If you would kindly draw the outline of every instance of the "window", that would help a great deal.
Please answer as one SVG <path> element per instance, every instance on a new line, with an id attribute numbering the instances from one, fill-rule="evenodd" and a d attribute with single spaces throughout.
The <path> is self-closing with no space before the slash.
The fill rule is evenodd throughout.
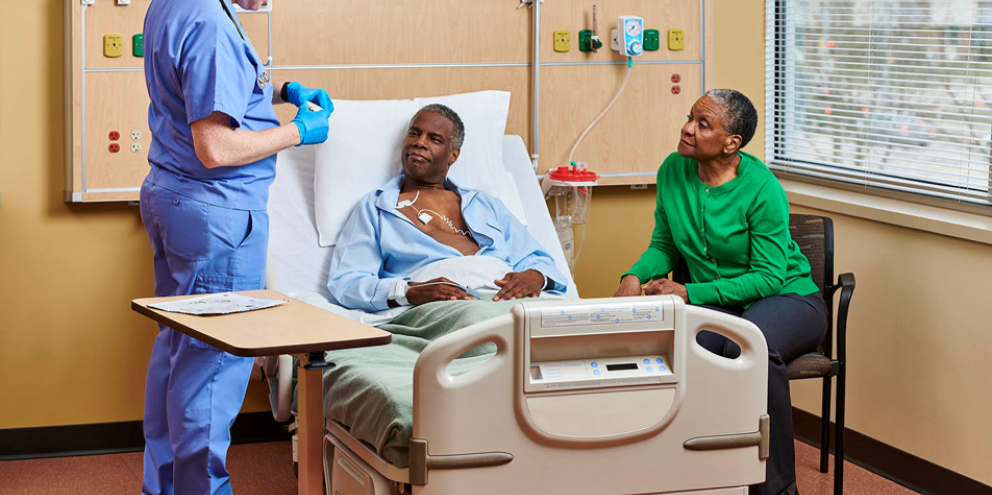
<path id="1" fill-rule="evenodd" d="M 766 157 L 770 167 L 780 174 L 795 174 L 858 185 L 869 191 L 883 188 L 951 199 L 961 203 L 991 205 L 992 152 L 992 0 L 767 0 Z"/>

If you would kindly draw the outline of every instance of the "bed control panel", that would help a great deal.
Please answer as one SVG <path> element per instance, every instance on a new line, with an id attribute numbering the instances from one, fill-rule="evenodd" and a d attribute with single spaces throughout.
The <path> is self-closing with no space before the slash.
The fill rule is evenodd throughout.
<path id="1" fill-rule="evenodd" d="M 567 303 L 545 302 L 528 304 L 524 346 L 524 392 L 529 393 L 551 392 L 579 389 L 601 389 L 674 384 L 678 381 L 679 363 L 672 360 L 675 343 L 676 306 L 668 296 L 650 298 L 602 299 Z"/>
<path id="2" fill-rule="evenodd" d="M 656 355 L 626 357 L 538 363 L 531 363 L 530 378 L 532 383 L 552 383 L 605 380 L 610 381 L 626 381 L 635 383 L 646 381 L 639 379 L 673 375 L 665 357 Z"/>

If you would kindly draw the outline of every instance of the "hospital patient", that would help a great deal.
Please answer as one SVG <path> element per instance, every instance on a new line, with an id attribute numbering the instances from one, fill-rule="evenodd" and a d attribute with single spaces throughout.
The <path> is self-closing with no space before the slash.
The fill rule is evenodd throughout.
<path id="1" fill-rule="evenodd" d="M 447 177 L 449 169 L 456 164 L 465 135 L 464 125 L 456 113 L 444 105 L 428 105 L 420 110 L 411 122 L 401 150 L 402 173 L 368 195 L 356 206 L 339 238 L 330 266 L 328 288 L 332 303 L 351 309 L 375 312 L 406 305 L 417 306 L 430 302 L 477 299 L 478 289 L 494 291 L 493 302 L 538 296 L 544 291 L 565 292 L 564 277 L 557 269 L 553 260 L 500 200 L 479 191 L 461 187 Z"/>

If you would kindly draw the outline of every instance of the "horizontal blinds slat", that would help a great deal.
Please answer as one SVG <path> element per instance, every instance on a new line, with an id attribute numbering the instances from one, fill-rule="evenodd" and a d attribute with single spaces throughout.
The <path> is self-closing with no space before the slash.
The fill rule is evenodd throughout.
<path id="1" fill-rule="evenodd" d="M 965 117 L 967 121 L 931 117 L 926 119 L 935 122 L 942 122 L 957 123 L 970 122 L 983 124 L 992 123 L 992 116 L 982 114 L 986 112 L 992 112 L 992 107 L 988 108 L 975 106 L 963 107 L 957 104 L 955 108 L 969 113 L 952 112 L 943 110 L 951 105 L 911 100 L 910 101 L 902 100 L 907 105 L 903 107 L 894 107 L 870 103 L 874 99 L 867 99 L 867 103 L 861 103 L 845 101 L 851 96 L 843 94 L 828 94 L 796 91 L 776 90 L 774 94 L 786 96 L 789 94 L 808 95 L 812 98 L 800 97 L 792 99 L 795 104 L 803 104 L 819 108 L 830 106 L 832 111 L 855 112 L 860 114 L 869 113 L 877 115 L 886 114 L 882 112 L 876 112 L 872 110 L 882 110 L 905 111 L 908 107 L 921 114 L 939 114 L 943 116 L 952 116 Z M 888 93 L 871 93 L 875 95 L 891 95 Z M 853 107 L 853 110 L 842 109 L 844 106 Z M 934 107 L 938 110 L 927 109 L 923 107 Z M 863 112 L 866 107 L 869 112 Z M 892 95 L 893 96 L 908 96 L 906 95 Z"/>
<path id="2" fill-rule="evenodd" d="M 914 154 L 912 158 L 896 154 L 897 159 L 902 162 L 918 164 L 920 167 L 906 167 L 909 169 L 935 171 L 955 177 L 976 173 L 987 175 L 989 162 L 986 156 L 984 162 L 978 161 L 968 161 L 964 163 L 935 155 L 924 155 Z M 864 145 L 873 144 L 886 144 L 881 142 L 852 139 L 842 143 L 808 136 L 796 137 L 787 136 L 783 133 L 776 131 L 775 136 L 783 138 L 778 141 L 778 145 L 787 149 L 793 149 L 805 142 L 824 144 L 824 148 L 831 147 L 830 152 L 834 152 L 834 148 L 837 144 L 848 145 L 855 143 L 860 143 Z M 853 158 L 866 159 L 872 156 L 878 156 L 883 150 L 876 150 L 868 146 L 867 152 L 857 153 L 840 150 Z M 921 158 L 928 158 L 948 160 L 947 162 L 921 160 Z M 904 152 L 908 150 L 895 149 L 889 152 Z M 941 170 L 935 170 L 927 167 L 936 167 Z"/>
<path id="3" fill-rule="evenodd" d="M 868 185 L 899 185 L 903 187 L 907 187 L 910 192 L 919 192 L 919 188 L 932 192 L 940 192 L 952 198 L 974 198 L 989 201 L 986 191 L 932 183 L 924 181 L 910 181 L 893 176 L 865 170 L 863 174 L 854 173 L 850 170 L 846 170 L 839 176 L 838 170 L 827 167 L 807 167 L 801 162 L 793 162 L 785 159 L 781 161 L 790 164 L 788 170 L 792 172 L 800 172 L 812 171 L 823 175 L 827 178 L 845 177 L 853 182 Z"/>
<path id="4" fill-rule="evenodd" d="M 992 68 L 963 67 L 959 68 L 951 67 L 943 67 L 932 65 L 915 65 L 895 64 L 883 62 L 845 61 L 846 60 L 828 60 L 824 62 L 841 65 L 864 67 L 865 70 L 879 70 L 880 68 L 899 69 L 938 69 L 942 71 L 956 71 L 949 74 L 929 73 L 917 73 L 897 71 L 893 71 L 886 69 L 886 73 L 903 75 L 918 76 L 943 77 L 946 81 L 947 76 L 965 76 L 971 74 L 988 77 L 992 76 Z M 814 67 L 806 65 L 801 66 L 797 65 L 794 67 Z M 816 60 L 807 60 L 803 62 L 816 62 Z M 828 70 L 832 71 L 837 69 L 830 67 Z M 844 69 L 847 70 L 859 70 L 857 69 Z M 819 67 L 819 69 L 825 69 L 825 67 Z"/>
<path id="5" fill-rule="evenodd" d="M 945 84 L 948 82 L 946 76 L 934 72 L 922 73 L 918 73 L 895 71 L 887 71 L 886 75 L 901 75 L 912 76 L 923 79 L 928 78 L 935 78 Z M 827 69 L 831 72 L 849 72 L 862 73 L 866 71 L 864 70 L 847 68 L 832 68 Z M 795 64 L 797 65 L 789 66 L 794 69 L 801 69 L 824 70 L 826 69 L 823 67 Z M 880 65 L 874 64 L 873 67 L 881 67 L 889 64 L 882 64 Z"/>
<path id="6" fill-rule="evenodd" d="M 929 80 L 917 79 L 913 80 L 905 79 L 884 78 L 885 81 L 892 83 L 902 83 L 919 85 L 921 91 L 947 91 L 943 89 L 929 88 L 921 87 L 928 84 L 944 86 L 963 86 L 963 84 L 956 84 L 945 79 Z M 871 81 L 876 81 L 883 78 L 876 77 L 845 75 L 832 74 L 840 69 L 836 70 L 831 70 L 831 74 L 826 75 L 842 77 L 849 79 Z M 783 77 L 782 72 L 789 68 L 785 66 L 775 65 L 772 68 L 774 74 L 780 78 L 775 81 L 779 86 L 785 83 L 779 79 Z M 796 71 L 796 75 L 820 75 L 820 73 Z M 912 89 L 910 87 L 894 86 L 878 86 L 885 87 Z M 865 71 L 854 71 L 859 73 Z"/>
<path id="7" fill-rule="evenodd" d="M 863 164 L 867 170 L 899 170 L 901 175 L 908 178 L 926 178 L 932 180 L 937 180 L 945 184 L 957 184 L 962 183 L 988 191 L 989 183 L 988 171 L 971 170 L 965 170 L 958 172 L 949 172 L 944 170 L 902 165 L 898 163 L 883 161 L 886 157 L 879 154 L 868 154 L 852 152 L 844 150 L 831 149 L 832 156 L 824 155 L 825 150 L 811 145 L 817 140 L 797 140 L 783 145 L 783 153 L 775 155 L 782 158 L 807 159 L 814 159 L 818 161 L 837 160 L 850 160 L 854 163 Z M 888 155 L 896 160 L 905 162 L 910 160 L 897 155 Z"/>
<path id="8" fill-rule="evenodd" d="M 914 186 L 908 187 L 896 185 L 890 185 L 883 183 L 869 183 L 865 181 L 854 178 L 838 176 L 830 172 L 818 172 L 793 168 L 789 168 L 776 165 L 770 165 L 770 168 L 788 174 L 793 174 L 841 182 L 865 187 L 866 191 L 870 192 L 871 188 L 893 190 L 918 194 L 947 199 L 964 203 L 985 206 L 992 205 L 992 203 L 987 198 L 975 195 L 962 195 L 938 191 L 932 191 Z"/>
<path id="9" fill-rule="evenodd" d="M 992 31 L 979 33 L 987 35 L 989 38 L 962 37 L 924 36 L 896 36 L 888 35 L 884 37 L 888 40 L 901 39 L 918 41 L 914 43 L 905 43 L 880 40 L 878 36 L 872 36 L 870 32 L 863 34 L 844 34 L 838 33 L 834 30 L 829 30 L 826 35 L 807 32 L 797 32 L 795 36 L 796 40 L 823 41 L 833 41 L 836 45 L 845 44 L 855 44 L 862 45 L 870 40 L 875 45 L 896 45 L 912 47 L 920 46 L 922 41 L 954 41 L 954 44 L 937 45 L 940 46 L 961 46 L 962 42 L 992 42 Z M 856 38 L 856 41 L 844 41 L 849 38 Z M 935 45 L 925 44 L 924 46 L 930 47 Z"/>
<path id="10" fill-rule="evenodd" d="M 945 34 L 950 30 L 946 27 L 932 27 L 916 26 L 903 28 L 890 26 L 884 26 L 884 32 L 904 32 L 910 35 L 921 35 L 929 33 L 940 34 Z M 832 26 L 812 25 L 806 25 L 792 22 L 793 26 L 798 29 L 800 28 L 811 31 L 822 31 L 829 34 L 837 32 Z M 970 36 L 992 34 L 992 29 L 983 29 L 977 30 L 964 29 L 957 31 L 964 39 L 966 34 Z M 847 29 L 854 30 L 874 31 L 883 26 L 867 25 L 869 26 L 848 24 Z M 773 26 L 783 28 L 788 24 L 788 20 L 776 16 L 773 22 Z"/>
<path id="11" fill-rule="evenodd" d="M 980 55 L 979 51 L 984 47 L 941 45 L 918 44 L 917 46 L 928 50 L 916 50 L 882 49 L 869 42 L 872 46 L 868 48 L 837 47 L 835 41 L 835 47 L 822 50 L 818 45 L 819 41 L 816 46 L 798 42 L 795 46 L 799 48 L 811 48 L 817 50 L 816 55 L 828 55 L 832 57 L 867 58 L 872 56 L 889 60 L 905 61 L 906 60 L 915 61 L 920 59 L 900 57 L 893 57 L 889 56 L 905 54 L 927 56 L 934 54 L 930 50 L 937 48 L 967 48 L 968 52 L 972 52 L 972 48 L 976 48 L 975 53 L 976 58 Z M 980 65 L 988 65 L 992 63 L 979 60 L 969 61 L 944 61 L 951 63 L 964 63 Z M 863 53 L 870 55 L 856 55 Z"/>
<path id="12" fill-rule="evenodd" d="M 933 141 L 925 138 L 929 136 L 925 132 L 909 130 L 904 131 L 890 128 L 873 126 L 864 126 L 860 129 L 849 130 L 833 127 L 827 127 L 821 132 L 831 132 L 852 134 L 877 137 L 884 139 L 891 139 L 907 141 L 919 144 L 929 144 Z M 781 123 L 784 127 L 788 127 L 794 122 L 803 122 L 811 124 L 825 124 L 829 126 L 831 122 L 827 120 L 819 120 L 815 118 L 793 117 L 778 118 L 777 122 Z M 988 147 L 978 144 L 956 143 L 953 150 L 970 150 L 976 153 L 989 153 Z M 801 112 L 795 113 L 813 117 L 821 117 L 820 115 Z M 797 127 L 816 129 L 811 125 L 802 125 Z M 953 136 L 945 135 L 947 137 L 962 138 Z M 791 123 L 789 119 L 795 119 Z M 879 132 L 868 132 L 870 131 L 881 131 Z M 842 120 L 842 117 L 835 117 Z"/>
<path id="13" fill-rule="evenodd" d="M 865 84 L 834 80 L 829 80 L 830 86 L 802 84 L 796 83 L 790 84 L 791 88 L 810 89 L 815 91 L 803 91 L 802 94 L 808 94 L 826 97 L 831 96 L 838 97 L 834 92 L 845 93 L 856 93 L 863 92 L 875 95 L 882 95 L 903 97 L 912 96 L 924 98 L 928 101 L 943 101 L 958 102 L 962 98 L 917 94 L 921 91 L 929 91 L 945 94 L 953 91 L 945 88 L 922 88 L 890 86 L 877 84 Z M 976 107 L 975 110 L 992 112 L 992 107 Z M 971 91 L 970 97 L 989 96 L 992 100 L 992 95 L 980 95 Z M 885 89 L 902 89 L 906 92 L 885 91 Z M 831 94 L 826 94 L 823 90 L 830 90 Z M 848 87 L 854 87 L 859 89 L 843 89 Z M 909 84 L 914 81 L 905 81 Z M 781 89 L 775 91 L 782 93 Z"/>

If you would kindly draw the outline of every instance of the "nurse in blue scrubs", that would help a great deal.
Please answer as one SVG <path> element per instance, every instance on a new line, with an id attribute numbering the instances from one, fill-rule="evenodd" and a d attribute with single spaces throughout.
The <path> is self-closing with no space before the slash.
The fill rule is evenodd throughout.
<path id="1" fill-rule="evenodd" d="M 153 141 L 149 150 L 150 171 L 140 191 L 141 216 L 152 244 L 156 296 L 165 296 L 263 289 L 269 224 L 266 208 L 269 187 L 275 176 L 276 153 L 291 146 L 320 143 L 326 139 L 332 103 L 325 90 L 307 88 L 297 83 L 271 83 L 263 64 L 241 26 L 231 0 L 155 0 L 150 4 L 144 26 L 146 84 L 150 98 L 149 121 Z M 155 340 L 147 375 L 144 421 L 145 448 L 143 493 L 172 495 L 231 494 L 226 462 L 231 428 L 245 395 L 253 360 L 229 354 L 164 326 Z M 274 112 L 273 103 L 292 103 L 300 109 L 292 122 L 281 126 Z M 258 10 L 264 0 L 232 0 L 247 10 Z"/>

